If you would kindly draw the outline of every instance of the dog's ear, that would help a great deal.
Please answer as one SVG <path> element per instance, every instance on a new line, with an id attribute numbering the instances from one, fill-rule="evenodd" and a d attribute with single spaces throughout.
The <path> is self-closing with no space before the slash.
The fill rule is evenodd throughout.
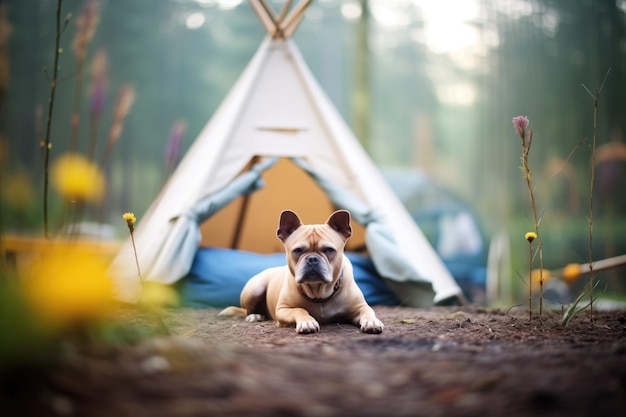
<path id="1" fill-rule="evenodd" d="M 303 224 L 300 219 L 296 213 L 290 210 L 284 210 L 280 216 L 279 223 L 279 227 L 277 230 L 277 237 L 283 242 L 298 228 Z"/>
<path id="2" fill-rule="evenodd" d="M 352 229 L 350 225 L 350 213 L 345 210 L 338 210 L 333 213 L 328 219 L 326 223 L 332 228 L 344 237 L 344 239 L 348 239 L 352 234 Z"/>

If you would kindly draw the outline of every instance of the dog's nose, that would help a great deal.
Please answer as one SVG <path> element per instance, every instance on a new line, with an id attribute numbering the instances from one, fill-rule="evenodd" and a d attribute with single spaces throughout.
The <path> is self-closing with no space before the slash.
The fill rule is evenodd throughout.
<path id="1" fill-rule="evenodd" d="M 318 265 L 320 261 L 318 257 L 316 256 L 311 256 L 306 259 L 306 261 L 307 265 L 312 266 Z"/>

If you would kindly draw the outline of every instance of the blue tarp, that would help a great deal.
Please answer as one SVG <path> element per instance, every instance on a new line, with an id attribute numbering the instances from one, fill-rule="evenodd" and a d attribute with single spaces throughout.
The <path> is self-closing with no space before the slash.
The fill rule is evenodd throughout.
<path id="1" fill-rule="evenodd" d="M 220 308 L 232 305 L 239 305 L 240 292 L 248 279 L 266 268 L 285 265 L 285 253 L 267 254 L 260 254 L 244 251 L 219 248 L 200 248 L 196 253 L 189 275 L 176 284 L 181 296 L 182 305 L 192 307 L 211 307 Z M 377 273 L 371 260 L 366 256 L 354 253 L 346 253 L 352 264 L 355 278 L 369 305 L 399 305 L 399 300 L 385 282 Z"/>

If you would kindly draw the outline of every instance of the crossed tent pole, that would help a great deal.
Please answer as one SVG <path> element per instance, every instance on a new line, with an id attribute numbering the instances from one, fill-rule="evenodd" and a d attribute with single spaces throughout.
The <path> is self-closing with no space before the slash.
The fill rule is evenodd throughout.
<path id="1" fill-rule="evenodd" d="M 286 39 L 292 36 L 299 23 L 303 17 L 305 12 L 312 0 L 301 0 L 295 7 L 291 8 L 293 0 L 286 0 L 278 14 L 266 0 L 250 0 L 250 3 L 265 28 L 272 38 L 277 39 Z"/>

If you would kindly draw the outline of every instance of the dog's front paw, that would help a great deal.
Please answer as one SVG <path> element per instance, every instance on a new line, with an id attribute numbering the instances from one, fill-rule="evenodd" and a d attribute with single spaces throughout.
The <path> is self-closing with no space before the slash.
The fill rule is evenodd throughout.
<path id="1" fill-rule="evenodd" d="M 378 334 L 383 332 L 384 324 L 378 318 L 374 318 L 372 319 L 361 319 L 360 324 L 360 330 L 365 333 Z"/>
<path id="2" fill-rule="evenodd" d="M 296 326 L 296 332 L 300 334 L 307 334 L 316 333 L 320 331 L 320 326 L 319 324 L 316 320 L 312 319 L 311 320 L 303 321 L 297 323 Z"/>
<path id="3" fill-rule="evenodd" d="M 265 319 L 265 317 L 263 315 L 259 314 L 250 314 L 246 316 L 245 321 L 248 322 L 255 322 L 264 321 Z"/>

